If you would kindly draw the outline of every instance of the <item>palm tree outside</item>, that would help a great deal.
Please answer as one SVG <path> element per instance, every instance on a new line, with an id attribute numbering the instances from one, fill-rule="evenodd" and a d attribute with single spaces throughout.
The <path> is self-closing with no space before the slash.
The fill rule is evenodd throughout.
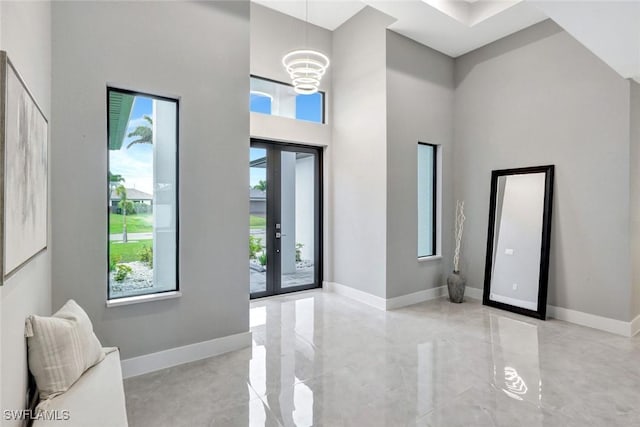
<path id="1" fill-rule="evenodd" d="M 125 178 L 122 175 L 118 174 L 114 174 L 109 171 L 108 170 L 109 191 L 110 195 L 120 184 L 125 182 Z"/>
<path id="2" fill-rule="evenodd" d="M 127 212 L 133 209 L 133 202 L 127 199 L 127 190 L 123 185 L 119 185 L 115 190 L 116 194 L 121 198 L 118 205 L 122 212 L 123 223 L 122 234 L 122 239 L 123 243 L 127 243 L 127 224 L 126 222 Z"/>
<path id="3" fill-rule="evenodd" d="M 147 115 L 142 116 L 148 123 L 148 125 L 137 126 L 134 130 L 127 135 L 128 139 L 134 137 L 138 138 L 131 142 L 127 145 L 127 149 L 131 148 L 133 145 L 140 144 L 153 144 L 153 133 L 152 129 L 153 121 L 151 117 Z"/>
<path id="4" fill-rule="evenodd" d="M 267 187 L 267 183 L 266 180 L 259 180 L 258 184 L 253 187 L 255 189 L 263 191 L 266 191 Z"/>

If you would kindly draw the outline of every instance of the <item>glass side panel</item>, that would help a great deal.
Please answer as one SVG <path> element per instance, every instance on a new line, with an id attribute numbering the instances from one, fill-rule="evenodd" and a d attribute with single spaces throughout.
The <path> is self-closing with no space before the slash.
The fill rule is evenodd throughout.
<path id="1" fill-rule="evenodd" d="M 313 284 L 315 280 L 315 267 L 314 263 L 315 255 L 315 214 L 316 210 L 315 201 L 315 155 L 309 153 L 281 152 L 281 215 L 282 233 L 280 246 L 281 250 L 281 288 Z"/>
<path id="2" fill-rule="evenodd" d="M 250 150 L 250 205 L 249 228 L 250 233 L 249 240 L 249 253 L 250 291 L 252 294 L 267 291 L 266 279 L 267 259 L 266 242 L 267 196 L 267 150 L 263 148 L 252 148 Z"/>

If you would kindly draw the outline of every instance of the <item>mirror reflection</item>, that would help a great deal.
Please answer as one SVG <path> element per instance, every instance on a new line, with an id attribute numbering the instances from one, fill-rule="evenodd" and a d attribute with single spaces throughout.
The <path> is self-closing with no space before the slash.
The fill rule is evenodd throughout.
<path id="1" fill-rule="evenodd" d="M 516 308 L 522 310 L 510 310 L 543 318 L 546 304 L 546 287 L 548 264 L 548 248 L 550 220 L 552 167 L 540 167 L 499 171 L 494 171 L 492 178 L 491 211 L 485 284 L 485 304 L 507 309 Z M 544 299 L 541 303 L 541 290 L 545 293 Z"/>
<path id="2" fill-rule="evenodd" d="M 544 204 L 545 173 L 531 174 L 504 176 L 498 177 L 498 183 L 494 243 L 494 259 L 490 299 L 537 311 L 540 261 L 540 251 L 542 236 L 542 219 Z"/>

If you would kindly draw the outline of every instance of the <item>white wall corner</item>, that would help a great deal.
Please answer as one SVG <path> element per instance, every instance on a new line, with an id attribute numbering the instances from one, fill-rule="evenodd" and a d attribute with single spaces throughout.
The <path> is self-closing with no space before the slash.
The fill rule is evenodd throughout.
<path id="1" fill-rule="evenodd" d="M 219 355 L 244 348 L 250 346 L 252 342 L 252 333 L 249 331 L 228 336 L 175 348 L 122 360 L 121 364 L 122 368 L 123 378 L 128 378 L 187 363 Z"/>
<path id="2" fill-rule="evenodd" d="M 630 327 L 629 336 L 633 337 L 634 336 L 640 332 L 640 315 L 639 315 L 633 319 L 630 323 Z"/>
<path id="3" fill-rule="evenodd" d="M 386 310 L 386 299 L 364 292 L 348 286 L 333 282 L 323 282 L 323 291 L 332 292 L 349 298 L 373 307 L 382 310 Z"/>
<path id="4" fill-rule="evenodd" d="M 386 300 L 386 310 L 392 310 L 412 305 L 431 300 L 437 299 L 447 294 L 446 286 L 442 286 L 416 292 L 409 294 L 387 299 Z"/>

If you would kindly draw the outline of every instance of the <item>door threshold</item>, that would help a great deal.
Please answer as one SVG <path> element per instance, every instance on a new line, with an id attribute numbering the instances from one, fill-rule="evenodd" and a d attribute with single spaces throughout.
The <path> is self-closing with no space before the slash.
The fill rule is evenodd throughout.
<path id="1" fill-rule="evenodd" d="M 257 297 L 250 298 L 250 303 L 261 301 L 283 297 L 288 297 L 300 294 L 307 293 L 322 291 L 322 285 L 314 288 L 294 291 L 286 292 L 280 294 Z"/>

